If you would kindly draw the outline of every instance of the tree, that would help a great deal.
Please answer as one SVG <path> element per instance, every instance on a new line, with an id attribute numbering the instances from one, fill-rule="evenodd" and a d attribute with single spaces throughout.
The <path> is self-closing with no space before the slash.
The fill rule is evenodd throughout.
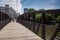
<path id="1" fill-rule="evenodd" d="M 35 9 L 31 8 L 29 8 L 28 11 L 31 12 L 35 11 Z"/>
<path id="2" fill-rule="evenodd" d="M 37 12 L 36 16 L 35 20 L 36 18 L 36 22 L 40 22 L 40 17 L 41 19 L 42 14 L 38 14 Z"/>
<path id="3" fill-rule="evenodd" d="M 39 9 L 39 11 L 43 11 L 45 9 Z"/>
<path id="4" fill-rule="evenodd" d="M 57 17 L 57 22 L 60 22 L 60 16 Z"/>
<path id="5" fill-rule="evenodd" d="M 46 24 L 54 24 L 55 22 L 55 17 L 51 14 L 46 14 L 45 16 L 46 22 L 45 20 Z"/>

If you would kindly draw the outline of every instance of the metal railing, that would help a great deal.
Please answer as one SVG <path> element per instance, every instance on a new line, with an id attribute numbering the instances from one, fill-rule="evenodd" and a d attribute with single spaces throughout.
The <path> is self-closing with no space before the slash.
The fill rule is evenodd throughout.
<path id="1" fill-rule="evenodd" d="M 59 37 L 60 39 L 60 21 L 57 22 L 57 17 L 56 19 L 57 15 L 60 15 L 60 10 L 58 9 L 59 10 L 55 9 L 57 10 L 50 10 L 38 11 L 33 12 L 29 13 L 26 13 L 22 15 L 21 14 L 17 20 L 17 22 L 18 22 L 25 26 L 32 31 L 42 38 L 42 39 L 47 40 L 53 40 L 57 39 L 58 40 L 59 39 L 60 40 Z M 54 15 L 55 18 L 53 23 L 52 21 L 51 23 L 46 21 L 45 15 L 47 14 L 51 14 Z M 37 14 L 42 14 L 42 15 L 39 22 L 37 24 L 36 20 L 36 16 L 35 15 Z M 29 18 L 33 17 L 32 18 L 32 19 Z M 49 25 L 47 24 L 50 23 Z"/>
<path id="2" fill-rule="evenodd" d="M 9 20 L 3 20 L 5 21 L 0 21 L 0 30 L 4 28 L 9 22 L 12 22 Z"/>

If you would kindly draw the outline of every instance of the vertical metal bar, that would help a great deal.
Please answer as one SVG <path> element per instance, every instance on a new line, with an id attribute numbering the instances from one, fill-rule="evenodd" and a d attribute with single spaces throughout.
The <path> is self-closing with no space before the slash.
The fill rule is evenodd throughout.
<path id="1" fill-rule="evenodd" d="M 26 14 L 27 18 L 26 24 L 29 29 L 28 24 L 28 14 Z"/>
<path id="2" fill-rule="evenodd" d="M 27 22 L 28 20 L 28 13 L 27 15 Z"/>
<path id="3" fill-rule="evenodd" d="M 28 14 L 28 21 L 30 21 L 30 14 Z"/>
<path id="4" fill-rule="evenodd" d="M 1 11 L 1 22 L 2 20 L 2 9 Z"/>
<path id="5" fill-rule="evenodd" d="M 46 40 L 45 37 L 45 13 L 43 11 L 41 22 L 42 20 L 42 38 L 45 40 Z"/>
<path id="6" fill-rule="evenodd" d="M 45 24 L 42 24 L 42 38 L 45 40 L 46 40 L 45 37 Z"/>
<path id="7" fill-rule="evenodd" d="M 33 31 L 35 34 L 35 23 L 33 21 Z"/>
<path id="8" fill-rule="evenodd" d="M 55 40 L 56 37 L 60 30 L 60 23 L 58 23 L 58 26 L 52 36 L 50 40 Z M 56 17 L 55 16 L 55 20 L 57 23 L 56 18 L 57 17 L 56 14 L 56 13 L 54 13 Z"/>
<path id="9" fill-rule="evenodd" d="M 23 15 L 24 17 L 24 21 L 23 19 L 24 23 L 23 22 L 24 26 L 26 25 L 25 22 L 26 22 L 25 19 L 25 14 Z"/>
<path id="10" fill-rule="evenodd" d="M 32 13 L 33 17 L 33 31 L 35 34 L 35 13 Z"/>
<path id="11" fill-rule="evenodd" d="M 57 29 L 56 27 L 56 30 L 50 40 L 55 40 L 55 39 L 57 35 L 60 31 L 60 22 Z"/>
<path id="12" fill-rule="evenodd" d="M 24 14 L 25 20 L 26 22 L 26 14 Z"/>
<path id="13" fill-rule="evenodd" d="M 36 34 L 38 33 L 40 26 L 40 22 L 37 27 Z"/>
<path id="14" fill-rule="evenodd" d="M 30 14 L 32 13 L 29 13 L 28 16 L 28 27 L 31 31 L 30 24 Z"/>
<path id="15" fill-rule="evenodd" d="M 40 24 L 41 18 L 40 20 L 37 27 L 36 34 L 38 34 L 40 26 Z"/>

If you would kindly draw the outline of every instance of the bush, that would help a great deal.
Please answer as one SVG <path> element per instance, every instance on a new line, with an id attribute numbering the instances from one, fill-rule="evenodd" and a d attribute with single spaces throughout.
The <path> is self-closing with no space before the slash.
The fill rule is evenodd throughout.
<path id="1" fill-rule="evenodd" d="M 42 14 L 36 14 L 36 18 L 35 18 L 37 23 L 41 21 L 40 20 Z"/>
<path id="2" fill-rule="evenodd" d="M 60 16 L 58 16 L 57 19 L 58 22 L 60 22 Z"/>
<path id="3" fill-rule="evenodd" d="M 46 14 L 45 17 L 46 19 L 50 19 L 54 20 L 56 18 L 51 14 Z"/>
<path id="4" fill-rule="evenodd" d="M 55 17 L 51 14 L 46 14 L 45 16 L 46 22 L 45 20 L 46 24 L 55 24 Z"/>

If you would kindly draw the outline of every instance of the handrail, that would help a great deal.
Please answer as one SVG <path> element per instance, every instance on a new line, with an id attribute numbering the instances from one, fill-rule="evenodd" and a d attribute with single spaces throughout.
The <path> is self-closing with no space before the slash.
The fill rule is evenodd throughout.
<path id="1" fill-rule="evenodd" d="M 28 13 L 21 15 L 20 16 L 17 20 L 17 22 L 18 22 L 27 27 L 28 28 L 38 35 L 39 29 L 42 23 L 42 29 L 41 27 L 42 31 L 42 36 L 41 37 L 45 40 L 46 40 L 46 29 L 45 25 L 46 25 L 45 15 L 46 13 L 51 14 L 57 16 L 55 15 L 60 15 L 60 9 L 58 10 L 50 10 L 38 11 Z M 55 31 L 52 36 L 49 40 L 55 40 L 55 39 L 57 35 L 60 31 L 59 27 L 60 29 L 60 22 L 59 21 L 57 22 L 57 19 L 56 16 L 54 20 L 56 21 L 54 25 L 56 25 L 56 23 L 58 23 L 58 25 Z M 36 21 L 35 16 L 37 14 L 42 14 L 41 18 L 37 27 L 36 28 L 36 24 L 34 23 L 36 23 L 35 19 Z M 32 17 L 32 20 L 30 20 L 30 17 Z M 33 16 L 30 16 L 31 15 Z M 32 28 L 33 29 L 31 29 L 31 28 Z"/>

